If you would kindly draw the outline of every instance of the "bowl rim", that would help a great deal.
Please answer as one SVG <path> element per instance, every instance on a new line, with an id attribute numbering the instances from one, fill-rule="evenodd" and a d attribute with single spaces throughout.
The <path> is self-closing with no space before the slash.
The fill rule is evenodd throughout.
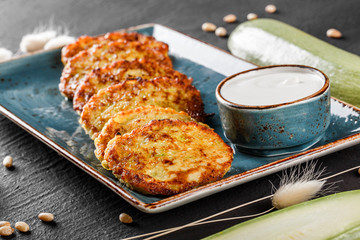
<path id="1" fill-rule="evenodd" d="M 310 66 L 294 64 L 283 64 L 279 65 L 272 65 L 260 67 L 236 73 L 222 80 L 218 85 L 216 89 L 216 98 L 222 101 L 226 104 L 236 108 L 247 109 L 265 109 L 274 108 L 282 106 L 285 106 L 304 101 L 313 98 L 322 94 L 329 88 L 330 84 L 329 79 L 325 73 L 318 69 Z M 324 83 L 321 89 L 314 93 L 308 96 L 292 101 L 278 104 L 266 105 L 254 105 L 256 106 L 239 104 L 228 100 L 223 97 L 220 92 L 222 86 L 228 81 L 241 74 L 245 74 L 249 72 L 256 71 L 264 69 L 279 68 L 277 67 L 293 68 L 293 67 L 306 69 L 318 72 L 324 77 Z"/>

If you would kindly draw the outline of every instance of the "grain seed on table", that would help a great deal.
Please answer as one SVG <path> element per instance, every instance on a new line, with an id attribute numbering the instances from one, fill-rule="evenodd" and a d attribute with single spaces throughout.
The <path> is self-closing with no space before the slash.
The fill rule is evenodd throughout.
<path id="1" fill-rule="evenodd" d="M 6 221 L 0 221 L 0 227 L 7 226 L 11 226 L 10 222 Z"/>
<path id="2" fill-rule="evenodd" d="M 54 220 L 54 215 L 50 213 L 40 213 L 38 216 L 39 219 L 45 222 L 50 222 Z"/>
<path id="3" fill-rule="evenodd" d="M 232 23 L 236 22 L 237 18 L 236 15 L 232 14 L 229 14 L 223 17 L 223 21 L 227 23 Z"/>
<path id="4" fill-rule="evenodd" d="M 249 13 L 247 16 L 247 20 L 254 20 L 258 18 L 257 14 L 253 13 Z"/>
<path id="5" fill-rule="evenodd" d="M 272 14 L 276 12 L 277 10 L 276 6 L 272 4 L 270 4 L 266 6 L 265 9 L 266 12 Z"/>
<path id="6" fill-rule="evenodd" d="M 30 229 L 28 224 L 24 222 L 20 221 L 21 222 L 16 222 L 15 225 L 15 227 L 18 231 L 23 232 L 28 232 L 29 230 Z"/>
<path id="7" fill-rule="evenodd" d="M 327 37 L 332 38 L 340 38 L 342 37 L 342 33 L 338 30 L 333 28 L 329 29 L 328 29 L 326 33 Z"/>
<path id="8" fill-rule="evenodd" d="M 216 36 L 221 37 L 225 37 L 227 35 L 227 31 L 224 27 L 220 27 L 216 29 L 215 34 Z"/>
<path id="9" fill-rule="evenodd" d="M 0 227 L 0 236 L 9 236 L 13 234 L 14 230 L 14 229 L 10 227 L 12 226 L 2 226 L 4 227 Z"/>
<path id="10" fill-rule="evenodd" d="M 216 25 L 212 23 L 206 22 L 204 23 L 203 23 L 201 28 L 202 28 L 203 31 L 208 32 L 214 32 L 216 29 Z"/>
<path id="11" fill-rule="evenodd" d="M 133 220 L 131 216 L 125 213 L 121 213 L 119 217 L 119 220 L 123 223 L 129 224 L 133 222 Z"/>
<path id="12" fill-rule="evenodd" d="M 11 168 L 13 165 L 13 158 L 10 156 L 6 156 L 3 160 L 3 165 L 7 168 Z"/>

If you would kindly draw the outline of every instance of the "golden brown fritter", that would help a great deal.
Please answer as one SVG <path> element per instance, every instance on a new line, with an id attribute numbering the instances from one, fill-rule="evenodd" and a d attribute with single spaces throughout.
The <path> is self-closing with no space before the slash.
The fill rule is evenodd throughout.
<path id="1" fill-rule="evenodd" d="M 121 60 L 105 67 L 92 70 L 84 79 L 77 89 L 73 101 L 73 109 L 81 113 L 84 105 L 88 102 L 92 95 L 96 93 L 101 89 L 120 83 L 127 79 L 135 79 L 139 77 L 146 79 L 150 79 L 161 76 L 165 76 L 171 78 L 175 78 L 189 81 L 190 85 L 192 80 L 187 78 L 187 76 L 167 66 L 160 64 L 153 60 L 144 58 L 140 60 L 136 59 L 132 61 Z"/>
<path id="2" fill-rule="evenodd" d="M 78 38 L 76 42 L 68 45 L 62 48 L 61 56 L 63 64 L 65 65 L 69 59 L 70 59 L 80 52 L 89 48 L 96 44 L 103 44 L 108 42 L 121 40 L 125 42 L 136 41 L 143 42 L 152 41 L 156 40 L 152 36 L 148 36 L 133 32 L 132 33 L 120 32 L 111 32 L 101 36 L 82 36 Z"/>
<path id="3" fill-rule="evenodd" d="M 141 106 L 150 105 L 173 108 L 177 111 L 183 111 L 187 113 L 193 118 L 198 121 L 204 121 L 205 116 L 203 103 L 199 91 L 193 86 L 188 84 L 188 82 L 177 79 L 173 80 L 165 77 L 160 77 L 150 80 L 141 79 L 137 80 L 128 80 L 120 84 L 109 86 L 108 88 L 100 90 L 97 94 L 93 95 L 92 97 L 84 107 L 81 117 L 80 122 L 87 133 L 94 139 L 101 130 L 107 121 L 115 114 L 122 111 L 136 108 Z"/>
<path id="4" fill-rule="evenodd" d="M 61 93 L 68 98 L 72 99 L 77 88 L 87 74 L 94 69 L 107 66 L 113 62 L 121 60 L 130 60 L 146 58 L 150 58 L 165 66 L 172 67 L 171 59 L 168 56 L 168 45 L 162 42 L 157 41 L 152 41 L 143 42 L 135 41 L 129 42 L 119 41 L 111 42 L 100 45 L 95 45 L 89 49 L 82 51 L 68 61 L 63 70 L 60 80 L 59 88 Z"/>
<path id="5" fill-rule="evenodd" d="M 117 136 L 109 142 L 104 158 L 114 175 L 121 181 L 137 191 L 148 194 L 159 195 L 174 195 L 197 187 L 221 179 L 230 168 L 233 158 L 233 151 L 213 130 L 193 122 L 186 122 L 178 120 L 167 120 L 154 120 L 144 126 L 122 136 Z"/>
<path id="6" fill-rule="evenodd" d="M 122 135 L 142 126 L 146 124 L 152 120 L 169 119 L 176 119 L 184 121 L 195 121 L 187 113 L 183 112 L 178 112 L 170 108 L 164 108 L 156 106 L 149 105 L 130 110 L 122 111 L 112 116 L 110 120 L 106 123 L 98 137 L 94 140 L 96 148 L 95 153 L 96 157 L 101 161 L 102 161 L 108 142 L 117 135 Z"/>

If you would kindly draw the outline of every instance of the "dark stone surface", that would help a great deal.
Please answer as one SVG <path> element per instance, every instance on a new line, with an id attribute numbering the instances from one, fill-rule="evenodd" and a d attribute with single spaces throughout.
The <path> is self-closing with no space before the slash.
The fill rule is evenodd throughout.
<path id="1" fill-rule="evenodd" d="M 118 239 L 148 232 L 181 225 L 269 194 L 271 190 L 270 181 L 277 185 L 278 181 L 277 174 L 266 177 L 205 198 L 170 211 L 158 214 L 145 214 L 132 207 L 114 193 L 3 116 L 0 116 L 0 157 L 1 161 L 6 155 L 13 155 L 15 168 L 11 171 L 0 166 L 0 220 L 17 221 L 27 221 L 32 231 L 28 234 L 17 233 L 12 237 L 0 239 Z M 284 21 L 347 51 L 360 55 L 360 0 L 323 0 L 319 1 L 305 0 L 300 1 L 276 0 L 272 1 L 278 8 L 278 13 L 271 15 L 264 12 L 264 7 L 270 2 L 266 0 L 250 0 L 204 1 L 152 0 L 147 1 L 131 0 L 86 1 L 82 0 L 44 1 L 40 0 L 1 0 L 0 5 L 0 47 L 6 47 L 16 52 L 22 35 L 30 32 L 40 23 L 47 24 L 52 17 L 55 25 L 66 26 L 72 35 L 86 34 L 91 35 L 151 22 L 163 24 L 226 50 L 226 38 L 219 38 L 212 34 L 202 32 L 200 27 L 203 22 L 208 21 L 225 26 L 229 32 L 238 24 L 226 24 L 222 22 L 222 17 L 229 13 L 237 14 L 240 22 L 245 20 L 247 13 L 254 12 L 261 17 L 268 17 Z M 319 159 L 317 164 L 327 167 L 327 173 L 334 173 L 360 164 L 360 145 L 333 153 Z M 162 239 L 198 239 L 219 231 L 242 221 L 237 220 L 189 228 L 164 237 Z M 330 180 L 336 182 L 336 191 L 343 191 L 360 188 L 360 178 L 354 171 Z M 257 213 L 270 207 L 269 200 L 221 216 L 225 217 Z M 55 224 L 44 224 L 37 219 L 37 214 L 43 211 L 55 213 Z M 341 39 L 328 39 L 325 34 L 327 29 L 332 27 L 340 29 L 345 37 Z M 119 222 L 118 215 L 124 211 L 134 218 L 134 224 L 126 225 Z"/>

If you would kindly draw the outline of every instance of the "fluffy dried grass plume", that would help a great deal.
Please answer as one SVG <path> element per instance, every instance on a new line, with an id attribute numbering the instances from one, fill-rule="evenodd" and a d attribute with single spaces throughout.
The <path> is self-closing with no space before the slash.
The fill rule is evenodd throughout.
<path id="1" fill-rule="evenodd" d="M 326 180 L 319 178 L 324 173 L 325 169 L 316 168 L 316 162 L 312 161 L 306 163 L 304 167 L 298 166 L 291 168 L 288 172 L 284 172 L 284 173 L 281 179 L 279 188 L 277 189 L 273 186 L 274 194 L 272 198 L 272 204 L 275 208 L 280 209 L 288 207 L 299 203 L 304 202 L 324 194 L 327 192 L 331 191 L 334 184 L 326 184 Z"/>
<path id="2" fill-rule="evenodd" d="M 1 47 L 0 48 L 0 62 L 3 61 L 10 59 L 13 55 L 13 53 L 9 50 L 5 48 Z"/>
<path id="3" fill-rule="evenodd" d="M 21 40 L 20 45 L 20 51 L 23 53 L 30 53 L 45 49 L 45 50 L 52 49 L 66 45 L 71 43 L 75 41 L 75 38 L 68 36 L 68 32 L 69 32 L 67 28 L 63 26 L 56 26 L 52 17 L 48 24 L 44 24 L 40 23 L 33 31 L 32 33 L 24 35 Z"/>

